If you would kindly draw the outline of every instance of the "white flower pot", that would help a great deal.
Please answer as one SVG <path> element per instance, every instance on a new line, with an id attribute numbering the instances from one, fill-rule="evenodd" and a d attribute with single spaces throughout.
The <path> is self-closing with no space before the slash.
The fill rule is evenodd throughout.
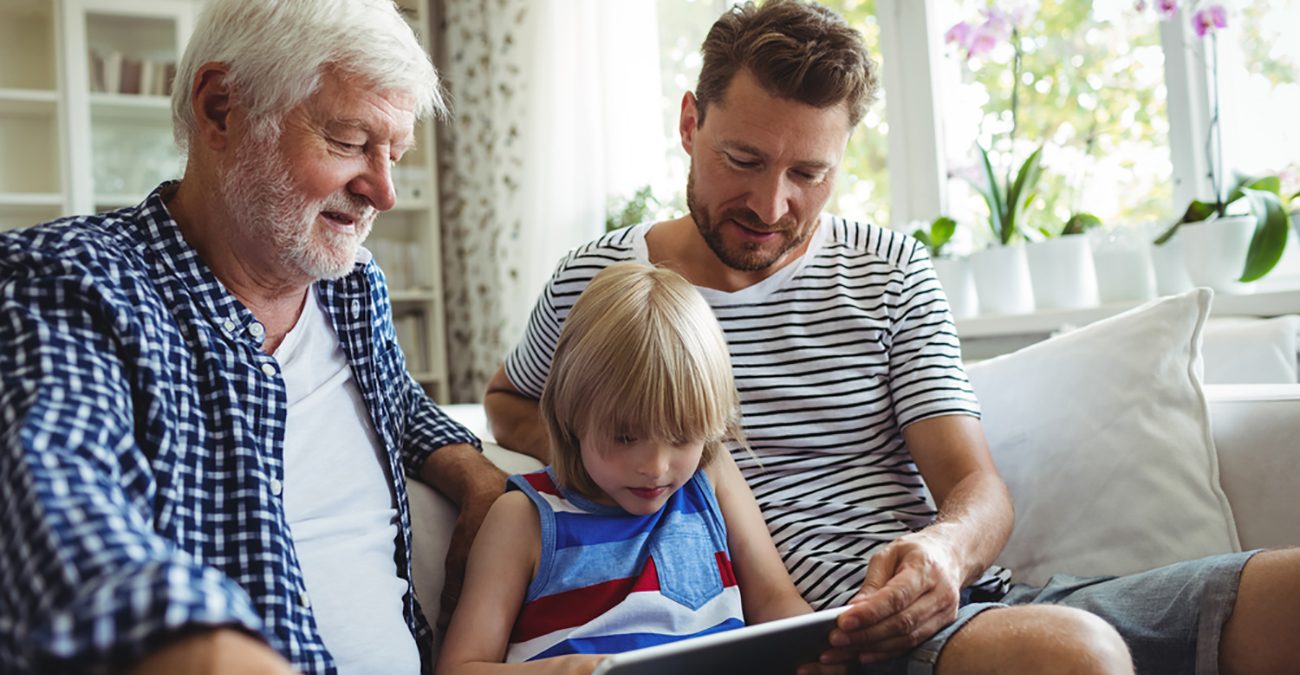
<path id="1" fill-rule="evenodd" d="M 1180 294 L 1193 288 L 1193 283 L 1188 274 L 1182 237 L 1184 231 L 1181 229 L 1174 237 L 1161 245 L 1151 244 L 1150 252 L 1157 282 L 1157 293 L 1162 296 Z"/>
<path id="2" fill-rule="evenodd" d="M 1157 281 L 1149 242 L 1144 235 L 1134 237 L 1132 233 L 1111 232 L 1095 236 L 1093 254 L 1099 302 L 1109 303 L 1150 300 L 1156 296 Z"/>
<path id="3" fill-rule="evenodd" d="M 1253 215 L 1241 215 L 1214 219 L 1202 222 L 1186 224 L 1176 233 L 1174 239 L 1181 239 L 1187 272 L 1192 282 L 1197 286 L 1207 286 L 1218 292 L 1239 294 L 1252 292 L 1254 284 L 1243 284 L 1238 281 L 1244 269 L 1248 249 L 1257 222 Z"/>
<path id="4" fill-rule="evenodd" d="M 1086 236 L 1069 235 L 1026 244 L 1025 251 L 1032 281 L 1034 304 L 1037 309 L 1073 309 L 1094 306 L 1098 303 L 1098 288 L 1090 241 Z"/>
<path id="5" fill-rule="evenodd" d="M 935 272 L 947 298 L 951 313 L 955 319 L 962 319 L 976 316 L 980 312 L 975 282 L 969 260 L 965 258 L 938 258 L 933 260 Z"/>
<path id="6" fill-rule="evenodd" d="M 1034 312 L 1034 302 L 1031 279 L 1024 246 L 1019 245 L 989 247 L 971 254 L 970 259 L 976 287 L 981 314 L 1021 314 Z"/>

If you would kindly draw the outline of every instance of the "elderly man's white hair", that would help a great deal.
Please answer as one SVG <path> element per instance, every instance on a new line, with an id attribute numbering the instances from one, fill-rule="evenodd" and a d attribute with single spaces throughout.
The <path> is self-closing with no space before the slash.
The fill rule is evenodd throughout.
<path id="1" fill-rule="evenodd" d="M 172 100 L 174 134 L 178 146 L 185 152 L 198 126 L 190 100 L 194 78 L 202 64 L 221 61 L 229 68 L 225 82 L 248 109 L 256 132 L 272 132 L 285 113 L 317 91 L 325 67 L 337 68 L 341 73 L 358 77 L 381 90 L 400 90 L 415 96 L 417 118 L 446 113 L 436 72 L 413 32 L 391 0 L 207 0 L 178 69 Z"/>

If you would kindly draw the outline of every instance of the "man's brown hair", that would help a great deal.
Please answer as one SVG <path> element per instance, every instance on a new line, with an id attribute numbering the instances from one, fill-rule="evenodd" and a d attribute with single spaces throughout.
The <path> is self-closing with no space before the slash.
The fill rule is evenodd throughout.
<path id="1" fill-rule="evenodd" d="M 843 102 L 848 110 L 850 127 L 856 126 L 874 100 L 878 90 L 877 66 L 868 54 L 860 33 L 834 12 L 817 4 L 795 0 L 770 0 L 759 7 L 751 1 L 731 8 L 714 23 L 701 48 L 703 63 L 695 92 L 699 124 L 703 124 L 707 106 L 721 100 L 736 74 L 743 69 L 749 71 L 768 94 L 820 108 L 830 107 Z"/>

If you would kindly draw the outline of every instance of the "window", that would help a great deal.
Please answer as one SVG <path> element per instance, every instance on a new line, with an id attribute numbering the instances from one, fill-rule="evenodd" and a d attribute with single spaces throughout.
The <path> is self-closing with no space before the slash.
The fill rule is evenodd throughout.
<path id="1" fill-rule="evenodd" d="M 1089 212 L 1112 226 L 1165 218 L 1171 211 L 1171 173 L 1163 54 L 1155 17 L 1138 15 L 1130 0 L 1043 0 L 1037 7 L 1021 5 L 1022 13 L 1009 15 L 1015 31 L 985 52 L 969 54 L 956 45 L 945 44 L 942 63 L 945 149 L 948 166 L 949 212 L 961 222 L 983 222 L 988 210 L 969 181 L 983 181 L 976 144 L 988 149 L 996 173 L 1014 172 L 1035 148 L 1042 147 L 1043 175 L 1024 227 L 1057 233 L 1074 212 Z M 945 30 L 961 21 L 979 21 L 989 4 L 984 0 L 942 0 L 937 4 L 939 25 Z M 1019 87 L 1014 86 L 1013 67 L 1016 53 L 1012 40 L 1017 38 L 1022 58 Z M 977 237 L 988 233 L 977 227 Z"/>
<path id="2" fill-rule="evenodd" d="M 1165 80 L 1180 67 L 1202 82 L 1206 62 L 1193 56 L 1199 40 L 1189 29 L 1170 30 L 1151 6 L 1140 12 L 1132 0 L 821 0 L 862 32 L 873 56 L 882 62 L 882 83 L 892 99 L 878 102 L 853 134 L 829 211 L 904 229 L 904 220 L 933 218 L 942 211 L 971 226 L 979 247 L 986 207 L 969 182 L 978 178 L 977 144 L 989 149 L 992 162 L 1002 172 L 1042 144 L 1044 171 L 1027 226 L 1054 232 L 1076 211 L 1092 212 L 1110 227 L 1172 220 L 1193 196 L 1208 198 L 1205 145 L 1208 101 L 1203 88 Z M 1300 0 L 1225 1 L 1233 8 L 1228 29 L 1220 34 L 1225 159 L 1230 168 L 1252 173 L 1280 173 L 1288 196 L 1300 188 L 1300 42 L 1288 30 L 1300 24 Z M 672 142 L 667 150 L 673 176 L 665 181 L 681 206 L 687 163 L 675 139 L 680 93 L 693 86 L 699 69 L 698 44 L 729 0 L 657 0 L 664 70 L 665 124 Z M 971 58 L 943 41 L 943 32 L 959 21 L 976 19 L 988 7 L 1027 8 L 1017 31 L 1022 60 L 1014 140 L 1011 131 L 1012 60 L 1016 54 L 1009 40 Z M 1186 23 L 1191 13 L 1186 11 L 1168 21 Z"/>
<path id="3" fill-rule="evenodd" d="M 1300 93 L 1300 41 L 1295 38 L 1295 29 L 1300 26 L 1300 0 L 1255 0 L 1240 5 L 1238 13 L 1230 15 L 1227 29 L 1220 33 L 1221 103 L 1223 110 L 1225 164 L 1250 175 L 1279 174 L 1284 178 L 1284 194 L 1291 195 L 1300 189 Z"/>

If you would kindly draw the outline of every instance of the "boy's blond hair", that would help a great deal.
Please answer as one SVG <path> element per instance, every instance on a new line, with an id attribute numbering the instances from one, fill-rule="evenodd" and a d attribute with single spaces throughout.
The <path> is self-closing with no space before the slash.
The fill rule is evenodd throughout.
<path id="1" fill-rule="evenodd" d="M 701 467 L 708 465 L 729 439 L 744 445 L 740 424 L 739 397 L 732 376 L 728 346 L 709 305 L 690 283 L 673 271 L 636 262 L 613 264 L 594 277 L 566 317 L 539 406 L 550 437 L 553 469 L 560 483 L 585 495 L 599 497 L 600 491 L 583 467 L 579 439 L 585 431 L 604 437 L 630 432 L 673 442 L 705 440 Z"/>

